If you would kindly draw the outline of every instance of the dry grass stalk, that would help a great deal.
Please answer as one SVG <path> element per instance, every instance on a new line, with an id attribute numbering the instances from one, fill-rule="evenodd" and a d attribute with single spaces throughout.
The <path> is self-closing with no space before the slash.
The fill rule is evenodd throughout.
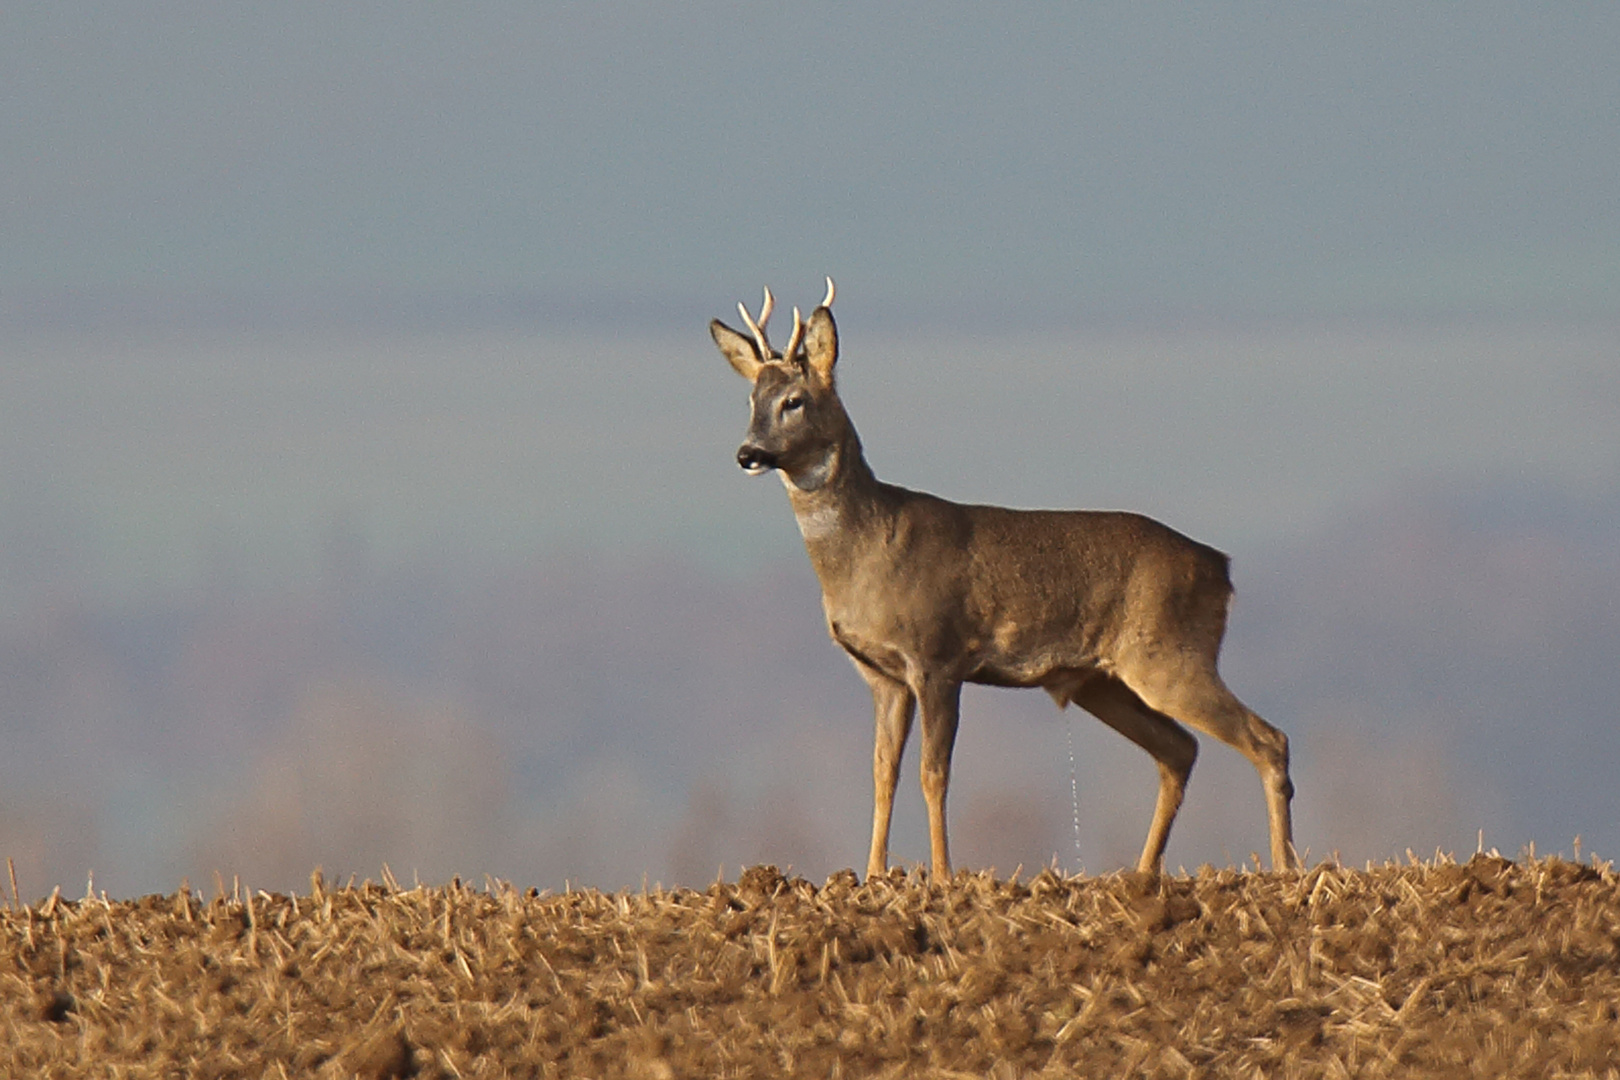
<path id="1" fill-rule="evenodd" d="M 507 886 L 400 889 L 398 882 L 332 889 L 316 874 L 307 897 L 234 890 L 206 902 L 188 891 L 127 901 L 49 899 L 0 914 L 0 1076 L 488 1076 L 1065 1075 L 1609 1075 L 1620 1060 L 1620 884 L 1608 867 L 1482 856 L 1354 871 L 1326 863 L 1299 875 L 1204 869 L 1192 876 L 1065 878 L 1048 870 L 1021 884 L 963 872 L 942 886 L 896 872 L 862 884 L 844 872 L 817 886 L 761 866 L 700 892 L 522 894 Z"/>

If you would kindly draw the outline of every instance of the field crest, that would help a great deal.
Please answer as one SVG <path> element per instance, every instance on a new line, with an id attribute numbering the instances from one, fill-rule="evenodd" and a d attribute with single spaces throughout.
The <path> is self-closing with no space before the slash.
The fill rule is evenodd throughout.
<path id="1" fill-rule="evenodd" d="M 1298 875 L 1205 870 L 1193 876 L 1065 878 L 1048 871 L 1024 883 L 961 872 L 944 888 L 899 873 L 861 885 L 846 871 L 819 886 L 761 866 L 704 890 L 542 895 L 499 889 L 360 887 L 238 899 L 177 894 L 122 901 L 53 899 L 0 913 L 0 1073 L 16 1076 L 518 1076 L 1219 1075 L 1605 1075 L 1620 1062 L 1620 882 L 1612 870 L 1552 859 L 1479 858 L 1355 871 L 1324 864 Z"/>

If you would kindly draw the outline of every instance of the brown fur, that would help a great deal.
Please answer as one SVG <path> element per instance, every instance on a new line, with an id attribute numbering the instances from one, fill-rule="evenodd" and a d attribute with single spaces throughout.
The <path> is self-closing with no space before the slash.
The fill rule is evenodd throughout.
<path id="1" fill-rule="evenodd" d="M 1216 668 L 1231 593 L 1226 556 L 1142 515 L 1122 512 L 1021 510 L 961 504 L 881 482 L 871 472 L 833 382 L 839 342 L 828 302 L 802 324 L 803 345 L 785 356 L 770 349 L 763 332 L 752 339 L 715 320 L 710 332 L 732 366 L 753 383 L 751 424 L 738 461 L 752 472 L 779 469 L 820 583 L 829 631 L 871 687 L 876 707 L 875 804 L 868 874 L 883 873 L 899 760 L 917 711 L 922 717 L 922 786 L 928 806 L 933 873 L 949 875 L 945 801 L 962 683 L 1045 688 L 1061 706 L 1072 701 L 1147 750 L 1160 766 L 1158 802 L 1138 869 L 1157 871 L 1198 750 L 1188 726 L 1237 748 L 1256 765 L 1266 792 L 1274 867 L 1292 866 L 1288 738 L 1244 706 L 1224 685 Z"/>

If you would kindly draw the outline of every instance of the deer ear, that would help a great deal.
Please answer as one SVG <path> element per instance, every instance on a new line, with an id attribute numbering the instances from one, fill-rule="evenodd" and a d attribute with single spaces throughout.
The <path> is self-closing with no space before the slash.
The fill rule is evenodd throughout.
<path id="1" fill-rule="evenodd" d="M 811 314 L 805 333 L 803 350 L 811 371 L 823 381 L 831 381 L 833 370 L 838 358 L 838 343 L 836 326 L 830 308 L 821 305 Z"/>
<path id="2" fill-rule="evenodd" d="M 716 318 L 710 324 L 711 335 L 725 358 L 736 371 L 750 382 L 754 381 L 763 365 L 757 354 L 755 343 L 751 339 L 734 330 Z"/>

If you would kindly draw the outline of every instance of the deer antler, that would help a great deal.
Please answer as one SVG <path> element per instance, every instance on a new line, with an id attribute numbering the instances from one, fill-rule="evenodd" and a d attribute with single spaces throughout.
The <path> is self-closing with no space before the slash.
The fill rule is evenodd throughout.
<path id="1" fill-rule="evenodd" d="M 786 359 L 791 360 L 797 353 L 801 344 L 806 325 L 802 320 L 799 309 L 795 307 L 793 312 L 794 316 L 794 327 L 787 347 L 783 355 Z"/>
<path id="2" fill-rule="evenodd" d="M 829 275 L 826 279 L 827 287 L 826 295 L 820 306 L 824 308 L 830 309 L 834 301 L 835 291 L 834 281 Z"/>
<path id="3" fill-rule="evenodd" d="M 752 332 L 758 347 L 761 361 L 769 361 L 773 355 L 766 336 L 766 326 L 774 307 L 774 299 L 769 288 L 765 287 L 759 319 L 756 323 L 742 303 L 738 302 L 738 310 L 748 329 Z"/>

